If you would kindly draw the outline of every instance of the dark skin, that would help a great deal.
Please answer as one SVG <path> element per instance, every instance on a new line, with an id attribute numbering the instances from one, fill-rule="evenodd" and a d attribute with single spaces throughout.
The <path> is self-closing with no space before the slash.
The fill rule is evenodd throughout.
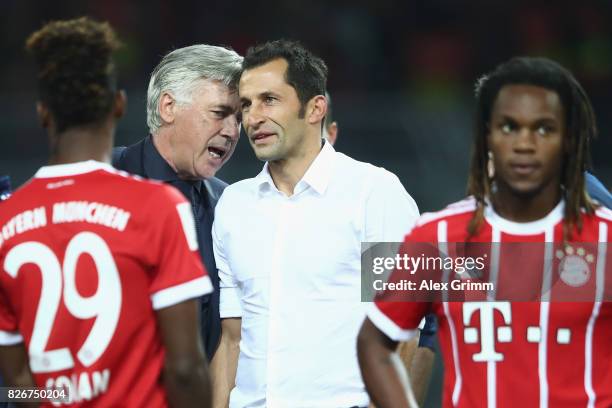
<path id="1" fill-rule="evenodd" d="M 114 139 L 114 132 L 117 120 L 123 116 L 125 112 L 127 100 L 125 92 L 120 91 L 116 94 L 113 108 L 107 118 L 98 122 L 71 127 L 60 133 L 57 132 L 55 121 L 51 112 L 42 102 L 38 102 L 36 106 L 39 121 L 41 125 L 48 133 L 51 154 L 49 160 L 49 165 L 79 162 L 79 161 L 94 160 L 107 163 L 111 163 L 111 155 Z"/>
<path id="2" fill-rule="evenodd" d="M 28 357 L 23 344 L 18 344 L 11 346 L 0 346 L 0 372 L 5 382 L 5 386 L 18 387 L 36 387 L 28 363 Z M 36 407 L 40 405 L 36 403 L 25 403 L 21 404 L 15 404 L 20 407 Z"/>
<path id="3" fill-rule="evenodd" d="M 196 298 L 156 311 L 156 315 L 161 337 L 165 350 L 165 359 L 162 377 L 167 393 L 169 402 L 172 407 L 210 407 L 212 394 L 207 364 L 203 349 L 199 326 L 199 306 Z M 37 110 L 40 122 L 49 135 L 51 155 L 48 164 L 63 164 L 91 160 L 110 163 L 116 120 L 124 114 L 126 100 L 124 92 L 118 92 L 112 109 L 107 118 L 99 122 L 70 128 L 61 133 L 57 133 L 53 115 L 43 103 L 37 103 Z M 36 386 L 31 372 L 25 344 L 21 343 L 13 346 L 0 346 L 0 369 L 7 386 Z"/>
<path id="4" fill-rule="evenodd" d="M 565 129 L 564 111 L 560 98 L 555 92 L 537 85 L 505 85 L 499 92 L 493 107 L 489 126 L 490 132 L 487 139 L 495 170 L 494 180 L 497 184 L 497 190 L 491 199 L 495 210 L 504 218 L 517 222 L 529 222 L 544 218 L 561 200 L 561 176 Z M 366 318 L 359 334 L 358 343 L 358 352 L 360 365 L 367 390 L 378 408 L 408 407 L 399 377 L 389 358 L 398 346 Z"/>
<path id="5" fill-rule="evenodd" d="M 495 209 L 503 218 L 518 222 L 528 222 L 543 218 L 554 208 L 561 198 L 561 175 L 563 144 L 565 125 L 562 103 L 558 95 L 553 91 L 540 87 L 529 85 L 507 85 L 500 90 L 493 107 L 489 128 L 488 145 L 493 157 L 497 190 L 491 199 Z"/>
<path id="6" fill-rule="evenodd" d="M 397 349 L 398 343 L 390 339 L 367 318 L 362 325 L 357 341 L 358 356 L 361 372 L 367 389 L 373 404 L 378 408 L 404 408 L 409 407 L 405 392 L 399 376 L 391 360 L 391 355 Z"/>
<path id="7" fill-rule="evenodd" d="M 163 375 L 163 380 L 167 393 L 171 407 L 210 407 L 212 402 L 211 382 L 206 358 L 203 350 L 199 327 L 199 304 L 195 298 L 157 311 L 157 319 L 166 353 Z"/>

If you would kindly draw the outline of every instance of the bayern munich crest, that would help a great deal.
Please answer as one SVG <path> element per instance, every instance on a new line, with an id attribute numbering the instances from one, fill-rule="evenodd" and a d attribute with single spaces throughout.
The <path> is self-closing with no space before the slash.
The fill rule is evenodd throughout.
<path id="1" fill-rule="evenodd" d="M 556 250 L 556 257 L 560 260 L 558 269 L 561 280 L 566 284 L 573 287 L 579 287 L 585 284 L 589 280 L 591 273 L 590 263 L 591 265 L 594 260 L 594 256 L 590 254 L 582 247 L 576 248 L 570 246 L 566 246 L 565 250 Z"/>

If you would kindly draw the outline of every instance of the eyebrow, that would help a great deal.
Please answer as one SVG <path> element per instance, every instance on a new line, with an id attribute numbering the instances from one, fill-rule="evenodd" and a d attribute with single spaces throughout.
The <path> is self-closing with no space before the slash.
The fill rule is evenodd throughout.
<path id="1" fill-rule="evenodd" d="M 224 111 L 224 112 L 229 113 L 234 112 L 235 109 L 231 106 L 226 104 L 219 104 L 217 105 L 213 105 L 212 109 L 216 109 Z"/>
<path id="2" fill-rule="evenodd" d="M 537 124 L 544 123 L 559 123 L 561 122 L 557 120 L 557 118 L 550 116 L 545 116 L 541 117 L 537 117 L 530 122 Z M 518 122 L 517 118 L 516 117 L 508 115 L 509 114 L 500 114 L 498 118 L 499 121 L 507 121 Z"/>
<path id="3" fill-rule="evenodd" d="M 263 98 L 270 96 L 274 96 L 275 97 L 280 98 L 280 94 L 276 92 L 268 90 L 267 90 L 257 94 L 255 97 L 260 99 Z M 247 102 L 251 101 L 251 99 L 246 97 L 241 97 L 240 100 L 243 101 Z"/>

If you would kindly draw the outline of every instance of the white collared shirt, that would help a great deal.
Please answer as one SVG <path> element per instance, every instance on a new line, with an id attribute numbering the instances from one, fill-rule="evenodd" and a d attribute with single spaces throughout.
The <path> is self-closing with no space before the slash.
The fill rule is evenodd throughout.
<path id="1" fill-rule="evenodd" d="M 418 216 L 418 207 L 395 175 L 384 169 L 360 162 L 334 150 L 330 143 L 326 143 L 289 198 L 276 188 L 266 165 L 257 177 L 241 181 L 226 188 L 216 208 L 213 236 L 216 263 L 219 270 L 221 296 L 220 313 L 222 318 L 242 316 L 240 351 L 235 387 L 230 396 L 230 407 L 337 408 L 368 405 L 369 400 L 361 378 L 356 353 L 356 336 L 365 316 L 365 304 L 361 302 L 361 242 L 401 241 Z"/>

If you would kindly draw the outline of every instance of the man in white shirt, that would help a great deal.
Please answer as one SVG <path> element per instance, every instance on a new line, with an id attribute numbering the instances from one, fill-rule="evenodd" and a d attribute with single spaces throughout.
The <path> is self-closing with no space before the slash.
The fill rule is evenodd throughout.
<path id="1" fill-rule="evenodd" d="M 213 230 L 213 241 L 221 288 L 220 313 L 223 320 L 223 333 L 219 351 L 226 356 L 228 371 L 214 375 L 227 375 L 227 389 L 214 391 L 230 393 L 229 407 L 345 408 L 366 406 L 370 403 L 360 375 L 356 353 L 356 336 L 366 311 L 361 301 L 361 242 L 401 241 L 418 216 L 418 207 L 395 175 L 381 168 L 357 161 L 337 152 L 322 137 L 321 131 L 327 108 L 325 95 L 327 70 L 324 62 L 294 42 L 282 40 L 263 44 L 249 50 L 245 58 L 239 88 L 245 132 L 257 157 L 266 163 L 259 175 L 228 187 L 218 203 Z M 235 341 L 240 340 L 239 358 Z"/>

